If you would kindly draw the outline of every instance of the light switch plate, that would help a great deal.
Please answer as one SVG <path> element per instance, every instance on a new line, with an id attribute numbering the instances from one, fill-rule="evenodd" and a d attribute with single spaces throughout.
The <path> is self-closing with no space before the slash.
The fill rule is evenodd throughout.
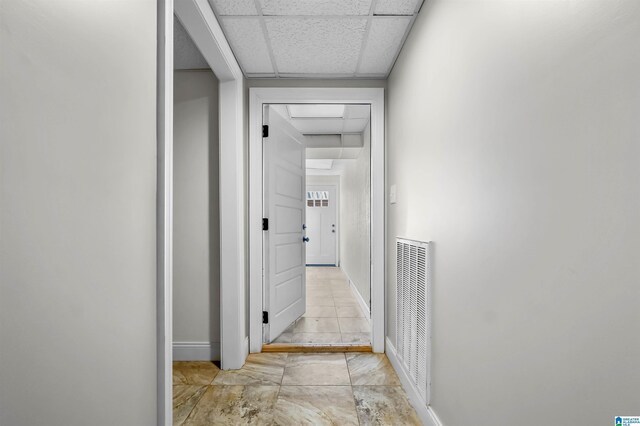
<path id="1" fill-rule="evenodd" d="M 394 204 L 397 202 L 396 199 L 396 185 L 391 185 L 390 188 L 389 198 L 390 204 Z"/>

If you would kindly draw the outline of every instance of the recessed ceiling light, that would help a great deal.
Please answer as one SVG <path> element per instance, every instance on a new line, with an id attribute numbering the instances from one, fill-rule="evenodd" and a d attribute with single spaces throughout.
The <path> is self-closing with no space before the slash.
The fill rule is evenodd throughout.
<path id="1" fill-rule="evenodd" d="M 333 165 L 333 160 L 331 159 L 306 159 L 306 168 L 308 169 L 323 170 L 331 170 Z"/>
<path id="2" fill-rule="evenodd" d="M 294 105 L 287 105 L 289 114 L 292 119 L 299 118 L 343 118 L 345 111 L 345 105 L 337 104 L 311 104 L 307 105 L 303 104 L 298 104 Z"/>

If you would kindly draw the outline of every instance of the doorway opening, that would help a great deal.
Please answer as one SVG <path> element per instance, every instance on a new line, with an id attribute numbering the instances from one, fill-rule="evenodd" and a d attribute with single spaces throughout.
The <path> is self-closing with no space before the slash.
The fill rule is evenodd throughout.
<path id="1" fill-rule="evenodd" d="M 291 227 L 270 229 L 264 233 L 264 266 L 266 271 L 263 283 L 264 299 L 263 310 L 270 313 L 271 319 L 264 327 L 264 344 L 318 347 L 355 346 L 370 350 L 371 338 L 370 309 L 370 170 L 370 105 L 320 104 L 265 105 L 263 120 L 270 130 L 263 157 L 265 216 L 280 224 L 284 214 Z M 298 145 L 304 154 L 302 176 L 305 182 L 303 194 L 299 194 L 297 183 L 299 178 L 290 167 L 298 156 L 290 155 Z M 278 256 L 301 256 L 305 278 L 297 281 L 289 260 Z M 282 240 L 284 231 L 297 243 L 295 235 L 299 233 L 303 244 L 291 244 L 290 239 Z M 282 199 L 283 188 L 296 188 L 295 192 Z M 274 238 L 288 246 L 284 251 Z M 296 295 L 305 303 L 296 306 Z M 271 206 L 287 204 L 286 209 Z M 290 253 L 293 246 L 301 253 Z M 287 140 L 301 142 L 292 146 Z M 279 315 L 285 315 L 285 322 L 280 321 Z M 299 216 L 301 224 L 293 224 Z M 300 216 L 291 213 L 300 210 Z"/>
<path id="2" fill-rule="evenodd" d="M 383 133 L 374 131 L 382 129 L 382 103 L 372 105 L 382 97 L 362 101 L 322 102 L 297 99 L 255 103 L 258 93 L 290 89 L 251 89 L 252 131 L 255 119 L 262 129 L 259 139 L 251 135 L 250 165 L 251 219 L 259 210 L 263 226 L 259 235 L 251 230 L 250 247 L 250 348 L 251 352 L 303 350 L 312 351 L 351 350 L 384 352 L 384 275 L 373 274 L 374 268 L 382 268 L 383 259 L 377 260 L 375 256 L 384 253 L 383 198 Z M 297 89 L 304 91 L 337 91 L 340 89 Z M 255 267 L 260 267 L 259 281 L 254 280 Z M 375 107 L 380 107 L 378 121 L 374 118 Z M 377 166 L 380 180 L 375 183 Z M 258 326 L 257 313 L 263 315 Z M 261 170 L 259 176 L 255 171 L 258 164 Z M 359 89 L 376 93 L 377 89 Z M 382 238 L 375 240 L 376 230 Z M 256 200 L 262 200 L 258 210 Z"/>

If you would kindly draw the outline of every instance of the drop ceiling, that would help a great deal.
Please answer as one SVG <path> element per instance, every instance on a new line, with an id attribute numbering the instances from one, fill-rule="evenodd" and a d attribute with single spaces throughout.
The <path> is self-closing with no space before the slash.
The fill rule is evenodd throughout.
<path id="1" fill-rule="evenodd" d="M 286 120 L 300 132 L 306 136 L 306 165 L 308 174 L 338 174 L 345 168 L 347 164 L 360 156 L 364 145 L 363 133 L 369 124 L 370 116 L 370 105 L 318 104 L 295 104 L 293 105 L 272 105 L 272 109 Z"/>
<path id="2" fill-rule="evenodd" d="M 417 0 L 209 0 L 237 59 L 246 77 L 353 78 L 386 78 L 390 72 L 423 1 Z"/>
<path id="3" fill-rule="evenodd" d="M 362 133 L 369 122 L 370 110 L 370 105 L 334 105 L 338 108 L 332 111 L 327 109 L 322 105 L 301 105 L 274 105 L 273 108 L 286 119 L 301 133 L 307 135 L 334 135 L 346 133 Z M 336 111 L 338 110 L 344 111 L 342 117 L 328 117 L 327 113 Z M 296 113 L 300 115 L 305 117 L 296 116 Z"/>

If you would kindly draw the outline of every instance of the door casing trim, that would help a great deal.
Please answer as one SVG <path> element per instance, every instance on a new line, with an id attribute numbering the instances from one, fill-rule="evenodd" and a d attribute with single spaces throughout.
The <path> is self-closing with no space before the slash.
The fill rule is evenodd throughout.
<path id="1" fill-rule="evenodd" d="M 172 234 L 173 188 L 173 29 L 175 14 L 198 47 L 219 81 L 220 129 L 220 223 L 221 265 L 220 269 L 221 305 L 221 360 L 223 369 L 238 369 L 244 364 L 248 351 L 248 340 L 246 335 L 244 197 L 243 151 L 245 130 L 244 125 L 244 77 L 218 22 L 207 0 L 158 0 L 157 117 L 157 275 L 156 280 L 157 340 L 157 424 L 167 426 L 172 425 L 172 300 L 173 238 Z"/>
<path id="2" fill-rule="evenodd" d="M 249 95 L 249 336 L 249 350 L 253 353 L 261 352 L 263 340 L 262 325 L 263 282 L 262 207 L 262 185 L 263 175 L 262 156 L 262 112 L 264 104 L 305 103 L 309 104 L 326 103 L 371 104 L 371 310 L 372 314 L 371 323 L 372 346 L 373 352 L 383 353 L 385 348 L 385 180 L 384 88 L 300 88 L 280 87 L 278 88 L 249 88 Z"/>

